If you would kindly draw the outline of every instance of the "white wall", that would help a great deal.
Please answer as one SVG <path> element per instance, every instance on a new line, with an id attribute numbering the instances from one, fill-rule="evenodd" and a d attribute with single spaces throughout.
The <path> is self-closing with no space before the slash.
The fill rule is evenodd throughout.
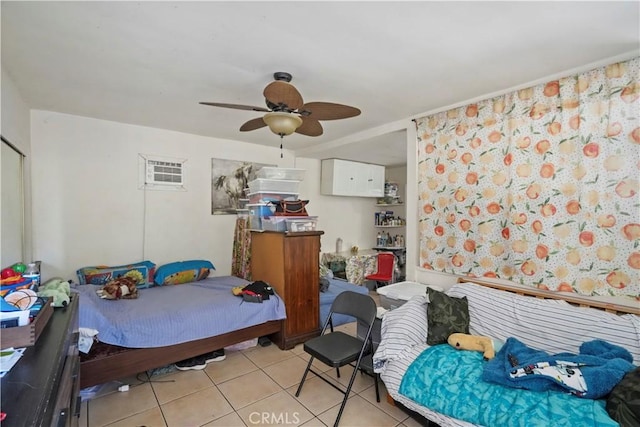
<path id="1" fill-rule="evenodd" d="M 376 198 L 335 196 L 321 195 L 320 190 L 321 160 L 297 157 L 295 161 L 295 167 L 306 169 L 305 179 L 301 184 L 301 199 L 310 199 L 307 209 L 309 215 L 318 216 L 318 229 L 324 231 L 325 234 L 321 236 L 321 252 L 336 252 L 336 239 L 343 238 L 343 251 L 356 245 L 360 248 L 371 248 L 375 243 L 375 232 L 373 226 L 373 215 Z"/>
<path id="2" fill-rule="evenodd" d="M 32 256 L 31 231 L 31 182 L 30 178 L 31 162 L 30 122 L 29 109 L 27 105 L 12 79 L 3 68 L 1 74 L 1 97 L 0 120 L 1 125 L 0 134 L 23 153 L 26 156 L 24 160 L 24 197 L 25 201 L 24 220 L 24 248 L 15 251 L 4 246 L 0 255 L 0 266 L 5 267 L 17 261 L 29 262 L 33 260 Z"/>
<path id="3" fill-rule="evenodd" d="M 285 158 L 280 159 L 280 149 L 234 141 L 217 139 L 163 130 L 45 111 L 31 110 L 31 141 L 33 156 L 33 212 L 34 256 L 43 261 L 43 278 L 59 276 L 76 279 L 75 270 L 82 266 L 102 264 L 110 265 L 128 263 L 148 259 L 160 265 L 167 262 L 190 259 L 210 259 L 217 268 L 216 275 L 230 274 L 235 215 L 211 215 L 211 158 L 218 158 L 251 161 L 293 167 L 294 160 L 290 152 L 284 151 Z M 138 188 L 138 153 L 186 159 L 186 191 L 143 191 Z"/>

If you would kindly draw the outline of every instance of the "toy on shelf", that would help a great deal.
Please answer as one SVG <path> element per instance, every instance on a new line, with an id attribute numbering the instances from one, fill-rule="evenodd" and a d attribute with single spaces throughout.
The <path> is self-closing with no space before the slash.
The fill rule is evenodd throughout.
<path id="1" fill-rule="evenodd" d="M 52 303 L 53 307 L 66 307 L 70 301 L 70 281 L 65 281 L 59 278 L 55 278 L 49 280 L 39 287 L 37 295 L 41 297 L 52 297 L 53 301 Z"/>

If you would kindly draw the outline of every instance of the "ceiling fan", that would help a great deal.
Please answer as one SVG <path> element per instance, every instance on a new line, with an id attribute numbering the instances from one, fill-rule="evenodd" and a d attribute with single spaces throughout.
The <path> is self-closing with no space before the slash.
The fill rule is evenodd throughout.
<path id="1" fill-rule="evenodd" d="M 336 103 L 322 102 L 316 102 L 304 103 L 302 96 L 291 83 L 292 75 L 285 72 L 275 72 L 274 77 L 275 81 L 267 85 L 263 92 L 267 108 L 255 106 L 210 102 L 199 102 L 203 105 L 254 111 L 265 112 L 264 116 L 249 120 L 240 127 L 240 131 L 251 131 L 268 126 L 272 132 L 282 137 L 294 133 L 310 136 L 320 136 L 324 132 L 319 120 L 333 120 L 354 117 L 362 112 L 357 108 Z"/>

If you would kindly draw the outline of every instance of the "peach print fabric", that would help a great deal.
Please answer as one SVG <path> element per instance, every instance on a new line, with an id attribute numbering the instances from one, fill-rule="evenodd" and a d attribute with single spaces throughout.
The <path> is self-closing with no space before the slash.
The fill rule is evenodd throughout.
<path id="1" fill-rule="evenodd" d="M 640 57 L 626 62 L 614 64 L 417 120 L 420 262 L 423 267 L 456 274 L 502 278 L 545 289 L 575 292 L 586 295 L 625 295 L 640 299 L 640 81 Z"/>

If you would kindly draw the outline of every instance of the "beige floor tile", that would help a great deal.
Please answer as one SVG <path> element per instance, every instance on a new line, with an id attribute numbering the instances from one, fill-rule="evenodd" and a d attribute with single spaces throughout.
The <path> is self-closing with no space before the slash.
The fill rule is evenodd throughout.
<path id="1" fill-rule="evenodd" d="M 81 403 L 79 420 L 78 425 L 78 427 L 88 427 L 88 401 L 85 401 Z"/>
<path id="2" fill-rule="evenodd" d="M 340 368 L 340 378 L 337 377 L 336 369 L 332 369 L 327 371 L 323 374 L 334 379 L 336 381 L 343 385 L 345 389 L 349 382 L 354 368 L 350 366 L 345 366 Z M 372 377 L 363 373 L 357 373 L 350 393 L 359 393 L 364 390 L 374 385 L 374 381 Z"/>
<path id="3" fill-rule="evenodd" d="M 236 412 L 232 412 L 232 413 L 204 425 L 204 427 L 245 427 L 246 425 L 238 415 Z"/>
<path id="4" fill-rule="evenodd" d="M 277 383 L 270 378 L 262 371 L 259 370 L 225 382 L 218 386 L 220 390 L 235 409 L 237 410 L 257 401 L 258 401 L 278 392 L 282 389 Z"/>
<path id="5" fill-rule="evenodd" d="M 361 426 L 366 427 L 390 427 L 398 425 L 398 421 L 373 405 L 358 395 L 355 395 L 349 398 L 343 412 L 340 422 L 341 426 L 357 427 Z M 336 405 L 329 410 L 319 415 L 318 418 L 324 423 L 328 425 L 333 425 L 338 413 L 340 405 Z"/>
<path id="6" fill-rule="evenodd" d="M 296 398 L 301 403 L 316 416 L 331 408 L 337 403 L 341 402 L 343 398 L 343 395 L 332 387 L 317 377 L 306 380 L 300 394 L 300 396 Z M 288 393 L 295 397 L 297 386 L 294 386 L 287 389 Z"/>
<path id="7" fill-rule="evenodd" d="M 145 411 L 109 425 L 108 427 L 121 427 L 144 426 L 163 427 L 167 427 L 161 411 L 159 407 L 156 407 Z"/>
<path id="8" fill-rule="evenodd" d="M 312 365 L 312 369 L 313 369 L 317 372 L 325 372 L 334 368 L 331 367 L 321 362 L 316 359 L 315 358 Z M 310 354 L 304 353 L 301 355 L 297 357 L 302 358 L 302 359 L 306 366 L 310 357 L 312 356 L 308 355 Z"/>
<path id="9" fill-rule="evenodd" d="M 149 383 L 130 388 L 128 392 L 116 392 L 88 401 L 88 425 L 91 427 L 97 427 L 109 424 L 156 407 L 158 403 L 152 389 Z"/>
<path id="10" fill-rule="evenodd" d="M 288 350 L 281 350 L 275 345 L 271 345 L 267 347 L 260 347 L 260 346 L 245 350 L 242 353 L 254 363 L 257 367 L 263 368 L 271 364 L 276 363 L 288 358 L 295 357 L 294 353 Z"/>
<path id="11" fill-rule="evenodd" d="M 304 406 L 284 390 L 239 410 L 238 414 L 247 425 L 299 425 L 308 421 L 314 418 L 313 414 L 307 410 Z"/>
<path id="12" fill-rule="evenodd" d="M 420 427 L 424 425 L 424 424 L 413 418 L 409 417 L 408 417 L 403 421 L 402 425 L 406 427 Z"/>
<path id="13" fill-rule="evenodd" d="M 316 418 L 314 418 L 309 421 L 301 425 L 301 427 L 326 427 L 327 425 L 323 423 L 320 419 Z"/>
<path id="14" fill-rule="evenodd" d="M 299 357 L 293 357 L 271 365 L 270 365 L 262 370 L 283 388 L 287 388 L 299 383 L 306 368 L 308 362 Z M 310 372 L 307 377 L 309 379 L 316 375 Z"/>
<path id="15" fill-rule="evenodd" d="M 204 371 L 200 370 L 192 370 L 188 371 L 178 371 L 163 377 L 157 381 L 152 382 L 152 387 L 158 400 L 161 405 L 168 402 L 206 388 L 210 387 L 214 384 Z"/>
<path id="16" fill-rule="evenodd" d="M 398 407 L 392 405 L 388 403 L 386 398 L 387 394 L 386 388 L 381 380 L 378 380 L 380 398 L 380 402 L 376 402 L 375 386 L 371 386 L 358 394 L 369 402 L 393 417 L 394 418 L 399 421 L 403 421 L 408 418 L 408 415 Z"/>
<path id="17" fill-rule="evenodd" d="M 204 371 L 212 379 L 214 383 L 218 385 L 228 380 L 233 379 L 250 372 L 256 371 L 259 368 L 241 352 L 228 352 L 226 359 L 220 362 L 213 362 L 208 364 Z"/>
<path id="18" fill-rule="evenodd" d="M 288 350 L 294 354 L 299 355 L 304 354 L 304 343 L 299 343 L 301 344 L 298 344 L 293 348 L 294 349 Z"/>
<path id="19" fill-rule="evenodd" d="M 161 406 L 162 412 L 169 427 L 200 426 L 214 420 L 233 412 L 233 408 L 229 404 L 224 397 L 216 387 L 214 386 L 207 388 L 169 402 Z"/>

